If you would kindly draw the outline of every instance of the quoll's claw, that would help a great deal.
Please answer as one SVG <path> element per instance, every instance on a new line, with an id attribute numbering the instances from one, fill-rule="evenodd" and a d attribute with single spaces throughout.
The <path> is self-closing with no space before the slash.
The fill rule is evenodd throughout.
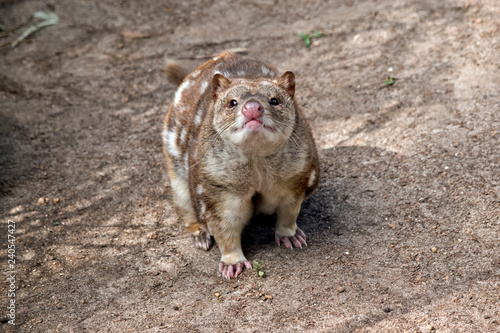
<path id="1" fill-rule="evenodd" d="M 211 247 L 212 243 L 211 235 L 205 232 L 203 232 L 197 235 L 193 235 L 193 242 L 195 246 L 196 247 L 202 249 L 206 251 Z"/>
<path id="2" fill-rule="evenodd" d="M 245 267 L 248 269 L 252 269 L 252 264 L 248 261 L 243 261 L 245 262 L 240 262 L 236 264 L 230 265 L 225 264 L 224 262 L 220 262 L 219 267 L 219 271 L 222 275 L 224 278 L 229 279 L 233 277 L 236 277 L 240 275 Z"/>
<path id="3" fill-rule="evenodd" d="M 287 237 L 289 236 L 281 236 L 277 234 L 275 234 L 275 240 L 278 246 L 280 246 L 282 242 L 284 244 L 286 248 L 293 249 L 294 246 L 298 248 L 302 248 L 302 244 L 303 245 L 307 246 L 306 240 L 306 236 L 303 231 L 299 228 L 296 229 L 296 234 L 293 236 Z"/>

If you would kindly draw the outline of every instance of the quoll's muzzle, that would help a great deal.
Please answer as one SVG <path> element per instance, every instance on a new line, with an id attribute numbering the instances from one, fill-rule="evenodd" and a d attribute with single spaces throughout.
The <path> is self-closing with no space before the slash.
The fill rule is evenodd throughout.
<path id="1" fill-rule="evenodd" d="M 250 119 L 256 119 L 260 117 L 263 113 L 263 108 L 261 104 L 259 102 L 255 101 L 249 101 L 244 104 L 244 105 L 242 109 L 242 112 L 244 116 Z"/>
<path id="2" fill-rule="evenodd" d="M 256 101 L 247 101 L 244 105 L 241 111 L 242 113 L 247 119 L 245 123 L 245 127 L 250 130 L 255 131 L 259 129 L 262 125 L 261 117 L 262 117 L 264 109 L 260 103 Z"/>

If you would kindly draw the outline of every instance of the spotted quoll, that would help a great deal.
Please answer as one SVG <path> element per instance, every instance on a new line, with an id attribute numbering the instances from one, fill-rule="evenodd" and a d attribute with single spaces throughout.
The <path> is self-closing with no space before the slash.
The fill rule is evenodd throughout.
<path id="1" fill-rule="evenodd" d="M 319 173 L 317 152 L 310 129 L 303 114 L 294 101 L 295 85 L 295 75 L 289 71 L 279 76 L 274 68 L 260 61 L 233 53 L 225 52 L 205 63 L 184 78 L 175 94 L 164 121 L 163 133 L 164 151 L 175 205 L 184 225 L 192 235 L 196 247 L 207 250 L 211 247 L 213 236 L 219 247 L 221 254 L 219 270 L 225 278 L 237 277 L 245 267 L 251 269 L 251 264 L 244 255 L 241 246 L 242 231 L 254 213 L 277 214 L 275 242 L 289 248 L 306 246 L 306 237 L 303 231 L 297 227 L 296 220 L 304 199 L 311 194 L 318 184 Z"/>

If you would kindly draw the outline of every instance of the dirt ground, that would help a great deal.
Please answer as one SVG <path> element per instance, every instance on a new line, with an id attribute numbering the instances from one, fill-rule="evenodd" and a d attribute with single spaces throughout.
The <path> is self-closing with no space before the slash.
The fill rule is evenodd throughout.
<path id="1" fill-rule="evenodd" d="M 0 49 L 0 267 L 8 278 L 8 245 L 15 243 L 15 324 L 8 324 L 9 280 L 0 282 L 0 331 L 9 332 L 391 332 L 500 332 L 500 3 L 496 0 L 405 1 L 401 0 L 219 1 L 137 1 L 109 0 L 53 1 L 0 1 L 0 23 L 10 28 L 23 22 L 35 11 L 53 9 L 62 21 L 38 32 L 17 47 Z M 161 146 L 161 123 L 176 87 L 166 79 L 162 70 L 166 58 L 174 58 L 192 70 L 207 57 L 231 48 L 247 48 L 249 54 L 297 74 L 297 102 L 309 118 L 321 157 L 321 184 L 313 196 L 304 203 L 298 223 L 308 236 L 308 248 L 289 250 L 275 246 L 272 218 L 256 218 L 244 232 L 243 247 L 249 261 L 262 260 L 265 277 L 246 270 L 239 278 L 224 282 L 217 271 L 219 251 L 216 246 L 206 253 L 193 247 L 173 209 Z M 298 34 L 315 30 L 326 33 L 307 49 Z M 8 220 L 15 222 L 14 242 L 8 243 Z M 388 75 L 397 79 L 392 87 L 384 83 Z"/>

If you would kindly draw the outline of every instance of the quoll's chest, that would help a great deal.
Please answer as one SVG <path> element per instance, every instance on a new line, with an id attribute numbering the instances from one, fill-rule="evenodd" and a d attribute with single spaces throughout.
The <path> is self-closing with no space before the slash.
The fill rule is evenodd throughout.
<path id="1" fill-rule="evenodd" d="M 279 187 L 289 183 L 296 175 L 306 168 L 306 161 L 302 160 L 292 161 L 286 159 L 286 153 L 279 157 L 274 156 L 268 157 L 254 157 L 250 158 L 235 153 L 233 154 L 223 150 L 211 150 L 206 155 L 201 157 L 202 161 L 195 159 L 191 159 L 189 169 L 193 185 L 207 182 L 220 185 L 230 189 L 233 193 L 237 193 L 249 195 L 258 192 L 270 194 L 276 192 Z"/>

